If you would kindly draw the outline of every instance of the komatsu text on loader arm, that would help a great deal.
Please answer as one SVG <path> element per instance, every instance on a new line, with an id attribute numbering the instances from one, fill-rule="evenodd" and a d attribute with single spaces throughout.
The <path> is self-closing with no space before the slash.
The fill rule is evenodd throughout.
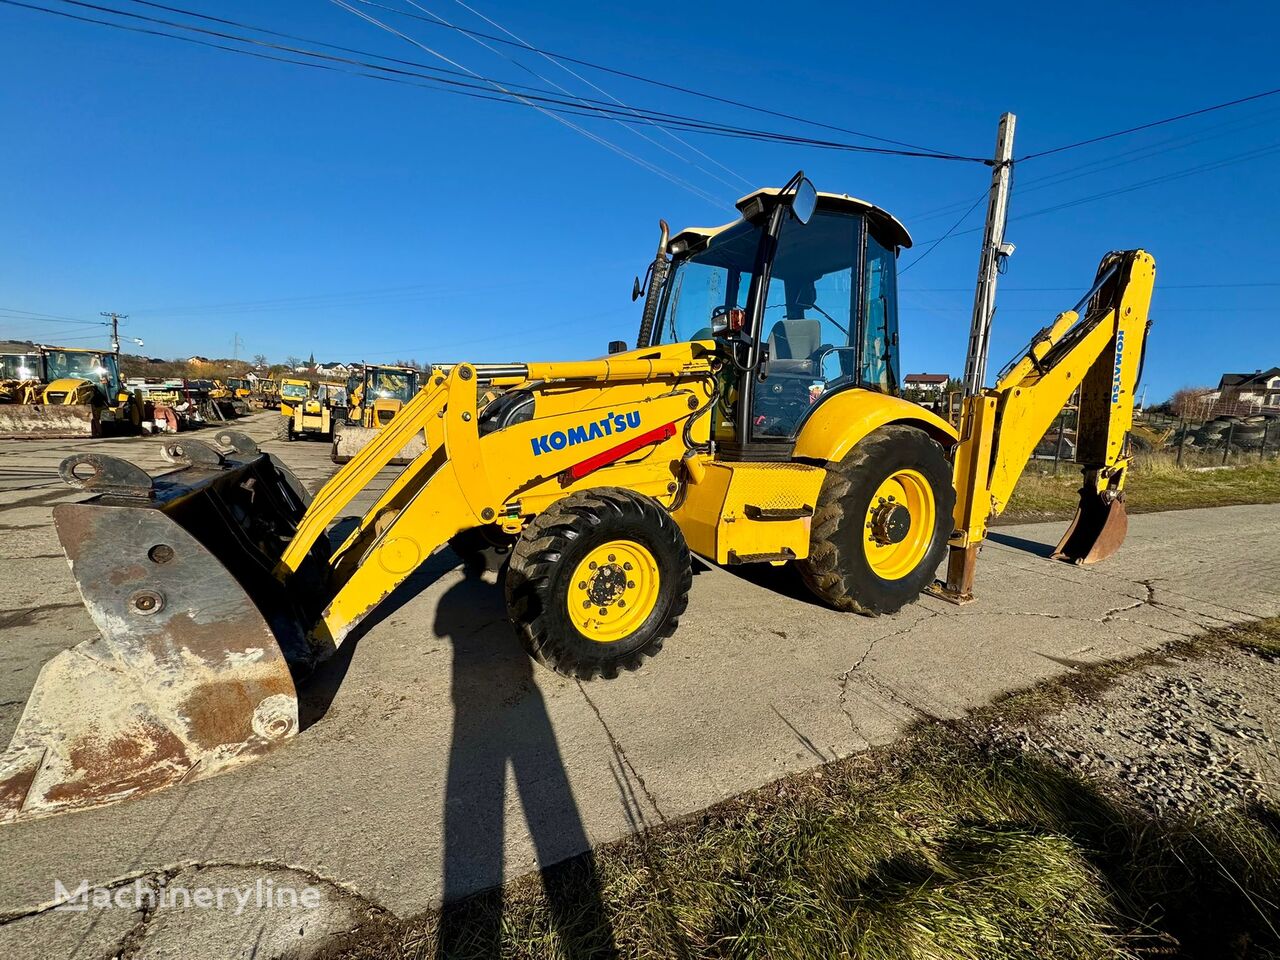
<path id="1" fill-rule="evenodd" d="M 533 659 L 584 681 L 636 668 L 672 635 L 688 600 L 692 552 L 716 564 L 793 563 L 815 595 L 836 608 L 869 615 L 890 614 L 919 597 L 947 559 L 943 596 L 966 601 L 988 519 L 1002 510 L 1035 444 L 1074 391 L 1080 390 L 1081 508 L 1057 555 L 1079 563 L 1103 558 L 1122 539 L 1131 411 L 1144 346 L 1155 265 L 1142 250 L 1107 254 L 1081 303 L 1041 331 L 990 388 L 968 399 L 960 429 L 899 396 L 897 255 L 912 242 L 904 227 L 883 209 L 849 196 L 819 193 L 799 174 L 785 188 L 759 190 L 740 200 L 738 221 L 663 236 L 635 349 L 581 362 L 459 364 L 426 372 L 424 384 L 312 498 L 285 467 L 232 429 L 216 434 L 214 445 L 184 438 L 165 443 L 177 470 L 155 477 L 112 457 L 80 454 L 62 463 L 62 477 L 94 496 L 54 508 L 57 530 L 100 638 L 60 653 L 45 665 L 0 768 L 0 821 L 93 806 L 216 773 L 279 745 L 298 731 L 298 684 L 433 553 L 449 543 L 470 562 L 493 550 L 505 555 L 503 585 L 511 623 Z M 329 533 L 378 474 L 418 434 L 425 445 L 343 538 Z"/>

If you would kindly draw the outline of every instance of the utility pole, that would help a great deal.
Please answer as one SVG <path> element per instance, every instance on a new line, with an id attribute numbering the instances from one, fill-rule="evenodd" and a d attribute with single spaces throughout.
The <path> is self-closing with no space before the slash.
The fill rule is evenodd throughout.
<path id="1" fill-rule="evenodd" d="M 128 315 L 124 315 L 113 312 L 101 312 L 100 315 L 109 319 L 111 327 L 112 345 L 113 352 L 119 354 L 120 346 L 118 330 L 119 321 L 128 318 Z"/>
<path id="2" fill-rule="evenodd" d="M 995 309 L 997 279 L 1002 261 L 1013 252 L 1013 246 L 1004 242 L 1013 158 L 1013 146 L 1016 116 L 1007 112 L 1000 118 L 984 233 L 981 251 L 964 379 L 964 396 L 978 396 L 984 387 L 991 325 Z"/>

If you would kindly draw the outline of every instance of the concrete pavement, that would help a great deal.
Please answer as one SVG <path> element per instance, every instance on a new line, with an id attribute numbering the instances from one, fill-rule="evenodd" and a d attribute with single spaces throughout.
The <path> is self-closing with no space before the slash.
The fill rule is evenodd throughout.
<path id="1" fill-rule="evenodd" d="M 688 611 L 667 648 L 640 673 L 589 685 L 566 680 L 528 661 L 514 638 L 493 578 L 468 578 L 448 550 L 432 558 L 351 649 L 327 668 L 311 701 L 319 719 L 285 747 L 232 773 L 105 809 L 0 828 L 0 916 L 32 914 L 51 901 L 55 880 L 106 884 L 159 871 L 252 869 L 322 882 L 346 912 L 377 907 L 403 917 L 646 826 L 681 816 L 744 790 L 892 739 L 919 716 L 954 717 L 1003 693 L 1090 663 L 1134 654 L 1205 628 L 1279 613 L 1280 506 L 1244 506 L 1131 517 L 1129 539 L 1116 557 L 1097 567 L 1076 568 L 1045 559 L 1063 524 L 1000 527 L 979 562 L 977 602 L 960 609 L 927 597 L 893 618 L 869 619 L 832 612 L 811 601 L 790 571 L 768 568 L 743 574 L 698 564 Z M 0 543 L 11 574 L 0 585 L 0 734 L 6 742 L 41 663 L 55 652 L 93 635 L 49 522 L 52 503 L 77 496 L 56 479 L 56 465 L 70 443 L 0 441 Z M 0 927 L 0 948 L 22 923 L 24 950 L 67 941 L 83 914 L 37 914 Z M 267 444 L 312 484 L 332 470 L 323 444 Z M 83 442 L 90 445 L 159 469 L 155 440 Z M 106 919 L 77 940 L 81 949 L 120 940 Z M 274 421 L 264 414 L 242 427 L 264 438 Z M 145 917 L 126 927 L 146 945 L 149 935 Z"/>

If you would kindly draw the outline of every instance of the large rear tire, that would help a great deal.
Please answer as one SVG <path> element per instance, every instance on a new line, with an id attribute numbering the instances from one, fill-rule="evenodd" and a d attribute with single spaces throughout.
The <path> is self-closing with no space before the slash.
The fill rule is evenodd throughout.
<path id="1" fill-rule="evenodd" d="M 812 524 L 809 557 L 797 563 L 803 580 L 818 597 L 835 608 L 872 616 L 892 613 L 917 600 L 921 591 L 932 581 L 945 553 L 952 526 L 955 496 L 950 465 L 941 446 L 921 430 L 905 425 L 888 425 L 872 432 L 826 474 Z"/>
<path id="2" fill-rule="evenodd" d="M 636 670 L 645 659 L 656 654 L 674 630 L 687 604 L 692 575 L 690 555 L 682 533 L 663 507 L 651 498 L 620 488 L 600 488 L 572 494 L 547 509 L 526 528 L 512 551 L 505 582 L 508 612 L 526 650 L 537 660 L 564 675 L 583 680 L 616 677 L 620 670 Z"/>

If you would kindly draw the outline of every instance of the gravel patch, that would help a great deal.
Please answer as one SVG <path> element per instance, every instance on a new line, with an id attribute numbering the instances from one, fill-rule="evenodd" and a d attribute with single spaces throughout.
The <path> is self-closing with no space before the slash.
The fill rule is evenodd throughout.
<path id="1" fill-rule="evenodd" d="M 1045 753 L 1063 765 L 1073 767 L 1111 791 L 1155 814 L 1219 812 L 1265 798 L 1280 798 L 1280 662 L 1237 650 L 1224 650 L 1193 660 L 1176 657 L 1120 677 L 1095 699 L 1075 703 L 1058 712 L 1024 725 L 996 724 L 992 729 L 992 741 L 1000 747 Z"/>

